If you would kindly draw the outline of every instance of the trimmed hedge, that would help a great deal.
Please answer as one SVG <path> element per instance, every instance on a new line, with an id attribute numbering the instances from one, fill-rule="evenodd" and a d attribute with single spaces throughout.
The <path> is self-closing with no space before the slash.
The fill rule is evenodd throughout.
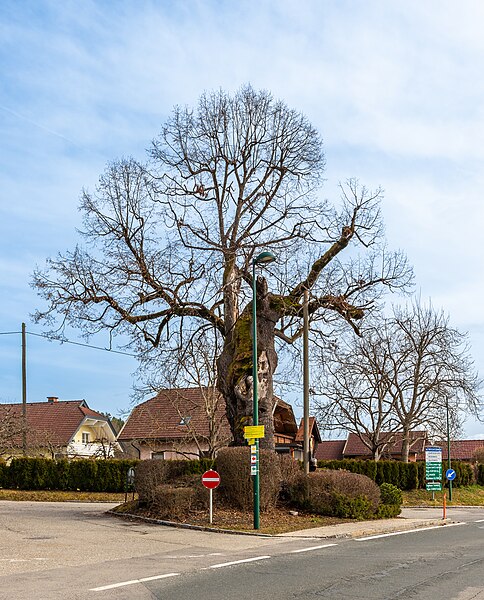
<path id="1" fill-rule="evenodd" d="M 322 470 L 308 475 L 301 473 L 291 487 L 291 502 L 297 507 L 317 514 L 362 520 L 376 517 L 380 499 L 380 490 L 373 480 L 363 475 L 341 470 Z"/>
<path id="2" fill-rule="evenodd" d="M 425 462 L 422 461 L 405 463 L 400 461 L 369 461 L 350 459 L 343 460 L 323 461 L 318 461 L 318 467 L 327 469 L 340 470 L 346 470 L 355 473 L 363 474 L 371 478 L 380 486 L 384 483 L 389 483 L 403 490 L 421 489 L 425 489 Z M 471 485 L 475 480 L 472 466 L 468 463 L 460 461 L 452 461 L 452 467 L 456 472 L 456 478 L 453 482 L 454 487 Z M 444 460 L 443 467 L 444 474 L 446 469 L 446 464 Z"/>
<path id="3" fill-rule="evenodd" d="M 80 459 L 69 461 L 65 459 L 54 460 L 43 458 L 22 457 L 12 459 L 10 466 L 0 465 L 0 487 L 25 490 L 55 490 L 105 492 L 124 492 L 127 472 L 130 467 L 134 467 L 138 462 L 137 460 L 126 460 L 112 459 L 106 460 Z"/>
<path id="4" fill-rule="evenodd" d="M 477 483 L 484 486 L 484 464 L 479 464 L 477 468 Z"/>
<path id="5" fill-rule="evenodd" d="M 138 493 L 140 501 L 150 503 L 155 502 L 158 495 L 156 489 L 160 486 L 166 484 L 184 484 L 184 481 L 189 480 L 195 475 L 200 476 L 206 471 L 213 468 L 214 462 L 212 459 L 189 460 L 167 460 L 151 459 L 140 461 L 137 465 L 135 471 L 135 488 Z"/>

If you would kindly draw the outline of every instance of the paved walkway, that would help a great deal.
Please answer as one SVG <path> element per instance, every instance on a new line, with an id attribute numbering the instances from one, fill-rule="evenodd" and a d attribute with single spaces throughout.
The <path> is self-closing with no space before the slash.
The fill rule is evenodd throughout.
<path id="1" fill-rule="evenodd" d="M 452 507 L 447 510 L 447 518 L 443 520 L 443 511 L 441 507 L 432 508 L 420 507 L 403 508 L 400 516 L 396 518 L 380 520 L 345 523 L 281 534 L 280 537 L 303 537 L 326 538 L 349 538 L 412 530 L 426 527 L 443 526 L 447 524 L 463 521 L 468 518 L 469 513 L 484 511 L 484 507 Z"/>

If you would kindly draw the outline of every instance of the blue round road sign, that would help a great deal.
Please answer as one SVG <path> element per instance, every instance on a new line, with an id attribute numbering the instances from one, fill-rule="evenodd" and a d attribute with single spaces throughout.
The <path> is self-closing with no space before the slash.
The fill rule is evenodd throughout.
<path id="1" fill-rule="evenodd" d="M 451 469 L 447 469 L 446 473 L 445 473 L 447 480 L 452 481 L 455 479 L 456 475 L 456 474 L 455 470 Z"/>

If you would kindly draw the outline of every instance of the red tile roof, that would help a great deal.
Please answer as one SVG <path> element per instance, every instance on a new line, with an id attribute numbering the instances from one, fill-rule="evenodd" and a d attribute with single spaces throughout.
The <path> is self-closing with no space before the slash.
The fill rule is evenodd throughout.
<path id="1" fill-rule="evenodd" d="M 484 448 L 484 439 L 479 440 L 456 440 L 450 442 L 450 449 L 451 459 L 460 460 L 472 460 L 475 452 L 480 448 Z M 447 460 L 448 456 L 447 447 L 447 442 L 441 442 L 433 445 L 442 447 L 442 456 L 443 460 Z M 419 459 L 425 460 L 425 455 L 423 454 Z"/>
<path id="2" fill-rule="evenodd" d="M 349 433 L 344 452 L 345 457 L 367 456 L 371 456 L 369 449 L 355 433 Z M 410 437 L 411 441 L 410 448 L 410 452 L 419 454 L 424 451 L 424 448 L 427 443 L 427 433 L 424 431 L 410 431 Z M 401 454 L 402 450 L 402 435 L 397 433 L 394 437 L 394 441 L 389 443 L 384 450 L 384 454 L 397 455 Z M 393 434 L 383 432 L 381 435 L 381 440 L 393 438 Z"/>
<path id="3" fill-rule="evenodd" d="M 206 388 L 180 388 L 162 390 L 155 397 L 135 406 L 118 437 L 118 441 L 141 440 L 173 440 L 186 438 L 188 430 L 186 425 L 181 424 L 182 418 L 190 417 L 190 431 L 199 436 L 209 436 L 209 422 L 206 414 L 204 394 L 213 393 Z M 297 426 L 291 405 L 277 398 L 277 406 L 274 415 L 274 428 L 276 433 L 285 434 L 293 436 L 297 433 Z M 225 403 L 220 393 L 216 392 L 218 400 L 216 417 L 221 426 L 221 434 L 231 440 L 231 434 L 225 411 Z"/>
<path id="4" fill-rule="evenodd" d="M 341 460 L 343 457 L 343 450 L 347 440 L 324 440 L 320 442 L 315 452 L 315 456 L 317 460 Z"/>
<path id="5" fill-rule="evenodd" d="M 101 420 L 108 421 L 107 417 L 89 408 L 84 400 L 62 401 L 57 400 L 53 402 L 35 402 L 26 404 L 27 428 L 27 441 L 32 443 L 35 437 L 41 435 L 45 436 L 50 444 L 61 445 L 67 445 L 82 423 L 85 418 L 95 418 Z M 11 415 L 16 419 L 22 419 L 22 403 L 10 404 L 0 404 L 0 419 L 4 419 Z M 21 434 L 14 439 L 14 445 L 21 445 Z"/>
<path id="6" fill-rule="evenodd" d="M 133 410 L 118 437 L 120 441 L 148 439 L 181 439 L 186 437 L 189 430 L 186 425 L 181 424 L 183 419 L 189 419 L 190 430 L 200 436 L 209 436 L 209 421 L 206 414 L 204 394 L 208 394 L 208 398 L 212 392 L 206 388 L 181 388 L 162 390 L 156 396 L 136 406 Z M 229 434 L 229 428 L 225 413 L 225 403 L 217 393 L 218 400 L 216 416 L 221 425 L 224 434 Z"/>

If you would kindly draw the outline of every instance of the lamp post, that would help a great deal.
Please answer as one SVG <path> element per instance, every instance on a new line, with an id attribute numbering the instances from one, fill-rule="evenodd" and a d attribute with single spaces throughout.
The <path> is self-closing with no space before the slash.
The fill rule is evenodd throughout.
<path id="1" fill-rule="evenodd" d="M 270 252 L 263 252 L 252 260 L 252 290 L 253 294 L 252 305 L 252 326 L 253 348 L 253 363 L 252 367 L 253 389 L 253 425 L 258 426 L 258 365 L 257 342 L 257 297 L 255 267 L 259 264 L 261 265 L 270 263 L 275 260 L 275 256 Z M 256 471 L 253 477 L 253 507 L 254 529 L 260 529 L 260 491 L 259 468 L 259 439 L 255 439 L 256 453 Z"/>

